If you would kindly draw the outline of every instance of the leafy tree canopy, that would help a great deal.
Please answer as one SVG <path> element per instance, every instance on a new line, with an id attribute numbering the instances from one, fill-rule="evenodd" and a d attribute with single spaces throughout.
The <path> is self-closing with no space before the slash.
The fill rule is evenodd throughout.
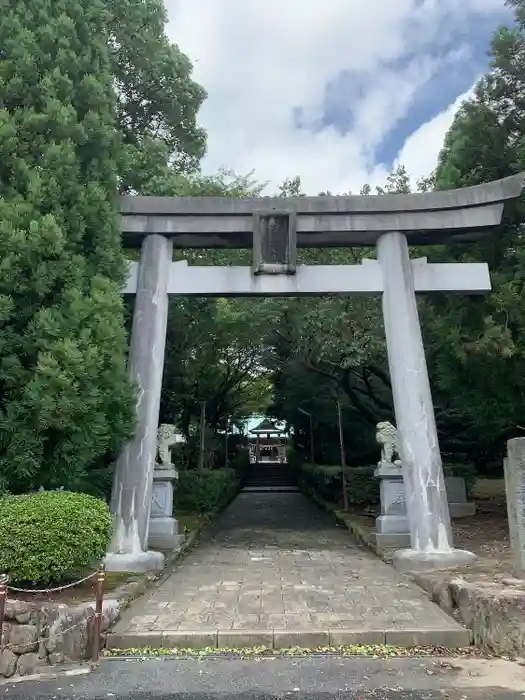
<path id="1" fill-rule="evenodd" d="M 0 31 L 0 93 L 3 99 L 0 114 L 0 324 L 0 485 L 18 490 L 41 486 L 78 486 L 96 462 L 114 453 L 133 428 L 133 396 L 126 374 L 123 306 L 120 291 L 125 272 L 115 197 L 119 141 L 115 125 L 116 108 L 106 34 L 108 11 L 102 0 L 38 0 L 32 3 L 11 2 L 4 6 Z"/>

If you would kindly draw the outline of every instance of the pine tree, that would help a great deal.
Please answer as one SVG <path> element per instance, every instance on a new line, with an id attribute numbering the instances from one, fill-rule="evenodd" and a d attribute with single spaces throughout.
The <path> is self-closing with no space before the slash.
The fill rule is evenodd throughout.
<path id="1" fill-rule="evenodd" d="M 121 288 L 126 271 L 119 233 L 116 166 L 119 144 L 115 123 L 116 107 L 106 36 L 108 16 L 103 0 L 5 0 L 0 25 L 0 485 L 15 490 L 61 486 L 78 488 L 91 468 L 115 453 L 132 430 L 134 413 L 133 393 L 126 372 L 126 345 Z"/>

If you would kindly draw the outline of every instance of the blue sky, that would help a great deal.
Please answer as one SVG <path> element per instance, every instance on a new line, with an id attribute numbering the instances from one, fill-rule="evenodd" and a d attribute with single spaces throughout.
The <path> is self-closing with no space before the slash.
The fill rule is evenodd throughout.
<path id="1" fill-rule="evenodd" d="M 326 189 L 338 193 L 358 190 L 365 182 L 381 185 L 390 169 L 402 161 L 415 179 L 430 173 L 457 106 L 488 66 L 490 38 L 497 26 L 512 19 L 501 0 L 344 0 L 220 0 L 167 0 L 170 35 L 195 63 L 195 78 L 208 89 L 209 96 L 199 118 L 208 131 L 208 154 L 202 167 L 209 173 L 226 166 L 244 174 L 254 169 L 257 179 L 269 182 L 269 194 L 285 179 L 299 174 L 309 195 Z"/>
<path id="2" fill-rule="evenodd" d="M 488 69 L 490 61 L 488 49 L 494 30 L 498 25 L 498 13 L 489 16 L 481 17 L 475 22 L 452 32 L 443 27 L 443 42 L 429 50 L 438 61 L 441 56 L 454 52 L 455 46 L 462 44 L 468 48 L 468 60 L 449 63 L 445 62 L 414 96 L 413 100 L 405 115 L 400 118 L 384 136 L 375 149 L 375 161 L 391 169 L 406 139 L 435 116 L 443 111 L 461 95 L 468 91 L 479 75 Z M 340 96 L 366 93 L 367 87 L 373 78 L 365 73 L 355 75 L 352 71 L 344 70 L 326 85 L 324 100 L 323 126 L 333 126 L 343 135 L 351 131 L 355 119 L 351 102 L 341 103 Z M 409 64 L 417 58 L 417 54 L 411 52 L 390 64 L 388 68 L 394 71 L 406 69 Z M 506 13 L 501 12 L 501 18 L 506 19 Z"/>

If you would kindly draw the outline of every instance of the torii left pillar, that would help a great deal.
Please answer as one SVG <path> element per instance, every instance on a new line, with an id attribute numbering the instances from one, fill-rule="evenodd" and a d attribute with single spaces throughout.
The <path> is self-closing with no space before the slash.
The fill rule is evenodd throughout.
<path id="1" fill-rule="evenodd" d="M 145 238 L 142 245 L 134 310 L 129 366 L 131 380 L 138 386 L 137 415 L 137 424 L 134 438 L 126 445 L 117 462 L 114 477 L 111 506 L 114 524 L 113 536 L 105 562 L 108 570 L 137 572 L 160 570 L 164 567 L 164 554 L 147 549 L 160 404 L 168 312 L 168 282 L 173 249 L 172 240 L 153 233 Z"/>

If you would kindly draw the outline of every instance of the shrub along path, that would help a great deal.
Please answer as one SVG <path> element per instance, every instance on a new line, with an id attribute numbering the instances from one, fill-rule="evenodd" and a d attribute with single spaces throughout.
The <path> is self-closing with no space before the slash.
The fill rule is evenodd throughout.
<path id="1" fill-rule="evenodd" d="M 215 522 L 202 541 L 160 584 L 130 606 L 108 639 L 108 648 L 202 648 L 206 647 L 235 648 L 253 646 L 284 648 L 295 646 L 309 648 L 352 644 L 439 645 L 454 647 L 469 644 L 469 633 L 428 600 L 420 589 L 356 542 L 346 529 L 341 528 L 299 493 L 246 493 L 240 495 Z"/>

